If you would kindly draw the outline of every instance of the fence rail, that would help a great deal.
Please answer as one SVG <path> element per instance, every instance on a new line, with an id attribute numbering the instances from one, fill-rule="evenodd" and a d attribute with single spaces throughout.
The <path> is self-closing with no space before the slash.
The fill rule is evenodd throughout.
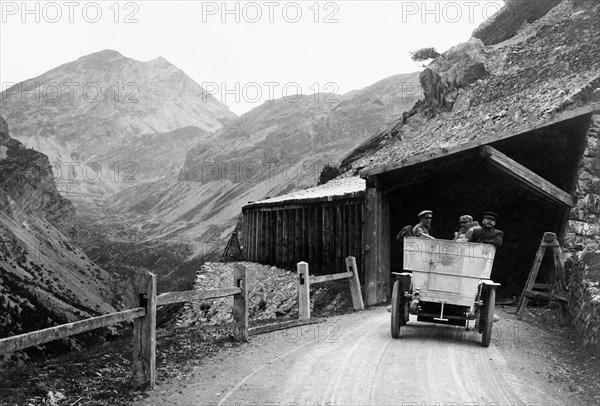
<path id="1" fill-rule="evenodd" d="M 246 289 L 246 269 L 240 264 L 234 264 L 234 287 L 218 289 L 198 291 L 167 292 L 157 296 L 156 291 L 156 276 L 150 272 L 137 279 L 134 288 L 135 296 L 138 300 L 139 307 L 40 330 L 6 338 L 0 339 L 0 355 L 6 354 L 43 344 L 54 340 L 67 338 L 74 335 L 130 320 L 134 320 L 133 335 L 133 378 L 136 385 L 154 387 L 155 381 L 156 325 L 156 307 L 164 305 L 187 302 L 193 300 L 202 300 L 215 299 L 234 295 L 234 339 L 245 342 L 248 338 L 248 307 Z"/>
<path id="2" fill-rule="evenodd" d="M 115 313 L 100 316 L 70 323 L 7 338 L 0 339 L 0 354 L 5 354 L 43 344 L 54 340 L 66 338 L 73 335 L 108 326 L 133 319 L 145 316 L 146 312 L 145 308 L 140 307 Z"/>
<path id="3" fill-rule="evenodd" d="M 193 300 L 204 300 L 220 298 L 243 293 L 241 288 L 234 287 L 232 288 L 227 288 L 208 290 L 197 291 L 191 290 L 193 291 L 170 292 L 164 293 L 157 296 L 157 306 L 173 304 L 185 302 Z"/>

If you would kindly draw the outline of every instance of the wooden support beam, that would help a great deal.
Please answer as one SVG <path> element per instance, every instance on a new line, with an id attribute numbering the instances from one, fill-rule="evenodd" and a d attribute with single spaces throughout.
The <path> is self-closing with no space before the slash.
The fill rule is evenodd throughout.
<path id="1" fill-rule="evenodd" d="M 364 233 L 365 267 L 365 300 L 367 305 L 374 305 L 378 303 L 377 298 L 377 281 L 379 262 L 378 252 L 379 234 L 379 224 L 381 204 L 381 191 L 375 188 L 367 188 L 366 194 L 365 211 L 364 215 L 365 219 Z"/>
<path id="2" fill-rule="evenodd" d="M 366 240 L 365 236 L 366 230 L 364 218 L 366 210 L 366 203 L 357 205 L 357 213 L 356 224 L 357 230 L 355 234 L 357 241 L 356 243 L 358 248 L 356 252 L 355 256 L 357 256 L 357 265 L 359 268 L 359 275 L 361 269 L 362 273 L 363 279 L 364 284 L 366 280 L 365 261 L 366 255 L 365 244 Z"/>
<path id="3" fill-rule="evenodd" d="M 238 288 L 242 291 L 234 296 L 233 313 L 233 317 L 235 322 L 234 329 L 234 341 L 248 341 L 248 302 L 249 298 L 247 280 L 247 270 L 241 263 L 234 263 L 234 288 Z"/>
<path id="4" fill-rule="evenodd" d="M 511 177 L 529 189 L 540 194 L 549 199 L 570 207 L 575 207 L 576 200 L 573 196 L 559 188 L 535 173 L 494 148 L 490 146 L 482 146 L 481 152 L 482 157 L 490 164 Z"/>
<path id="5" fill-rule="evenodd" d="M 390 278 L 391 280 L 391 243 L 392 239 L 391 226 L 391 217 L 389 201 L 386 197 L 381 194 L 380 209 L 380 214 L 378 220 L 380 223 L 378 231 L 379 237 L 379 242 L 377 250 L 379 259 L 378 266 L 377 286 L 378 294 L 377 292 L 378 303 L 382 303 L 388 301 L 388 293 L 391 297 Z"/>
<path id="6" fill-rule="evenodd" d="M 134 384 L 138 387 L 146 387 L 153 388 L 155 383 L 156 325 L 156 275 L 150 273 L 146 273 L 137 280 L 134 290 L 134 294 L 138 301 L 139 307 L 143 307 L 147 310 L 145 316 L 134 320 L 133 335 L 133 376 Z"/>

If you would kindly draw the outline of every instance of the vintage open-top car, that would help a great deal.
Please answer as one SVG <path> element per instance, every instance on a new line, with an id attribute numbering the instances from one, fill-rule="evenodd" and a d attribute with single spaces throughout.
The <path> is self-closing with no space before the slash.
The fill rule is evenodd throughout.
<path id="1" fill-rule="evenodd" d="M 462 326 L 468 329 L 470 321 L 475 321 L 475 327 L 483 337 L 481 342 L 484 347 L 490 346 L 496 291 L 498 284 L 489 279 L 491 272 L 496 249 L 493 245 L 411 237 L 404 237 L 403 272 L 397 273 L 392 294 L 392 306 L 391 333 L 393 338 L 398 338 L 409 319 L 409 314 L 417 315 L 417 321 L 429 322 L 449 325 Z"/>

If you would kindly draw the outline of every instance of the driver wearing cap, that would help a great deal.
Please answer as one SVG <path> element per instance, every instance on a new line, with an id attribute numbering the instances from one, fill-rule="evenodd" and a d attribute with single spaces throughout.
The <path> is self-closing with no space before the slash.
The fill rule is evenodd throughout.
<path id="1" fill-rule="evenodd" d="M 495 225 L 498 218 L 497 214 L 493 212 L 487 211 L 483 213 L 482 227 L 474 229 L 468 241 L 470 242 L 479 243 L 489 244 L 494 245 L 497 249 L 502 245 L 504 233 L 502 231 L 495 229 Z"/>
<path id="2" fill-rule="evenodd" d="M 433 212 L 430 210 L 425 210 L 420 212 L 418 216 L 420 220 L 419 224 L 415 225 L 413 229 L 413 232 L 416 237 L 436 239 L 430 235 L 431 224 Z"/>

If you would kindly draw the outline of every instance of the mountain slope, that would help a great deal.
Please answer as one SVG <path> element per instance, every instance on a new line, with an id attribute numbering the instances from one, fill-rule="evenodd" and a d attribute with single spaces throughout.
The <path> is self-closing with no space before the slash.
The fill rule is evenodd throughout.
<path id="1" fill-rule="evenodd" d="M 39 152 L 26 148 L 19 142 L 9 137 L 6 122 L 0 118 L 0 338 L 113 311 L 123 307 L 123 301 L 129 302 L 124 286 L 95 264 L 83 253 L 82 249 L 75 246 L 69 236 L 75 234 L 73 205 L 60 196 L 54 185 L 48 158 Z"/>
<path id="2" fill-rule="evenodd" d="M 0 112 L 11 126 L 12 136 L 27 145 L 46 154 L 55 167 L 54 171 L 61 191 L 76 202 L 87 197 L 101 197 L 130 186 L 123 178 L 140 182 L 153 181 L 158 177 L 172 176 L 174 165 L 178 171 L 191 140 L 172 144 L 168 132 L 186 127 L 197 127 L 192 138 L 216 131 L 236 117 L 227 107 L 216 100 L 182 71 L 162 58 L 142 62 L 127 58 L 115 51 L 106 50 L 79 58 L 7 89 L 1 95 Z M 154 146 L 150 151 L 147 147 L 149 142 Z M 160 154 L 166 150 L 170 151 L 169 155 Z"/>
<path id="3" fill-rule="evenodd" d="M 338 162 L 345 154 L 372 134 L 382 131 L 388 122 L 395 119 L 411 108 L 419 96 L 418 73 L 387 78 L 369 87 L 343 95 L 302 96 L 295 104 L 282 99 L 267 102 L 245 114 L 216 133 L 203 138 L 188 154 L 178 181 L 165 180 L 149 185 L 141 185 L 117 193 L 106 211 L 105 224 L 114 224 L 114 228 L 127 219 L 132 223 L 127 227 L 142 231 L 148 252 L 152 246 L 159 247 L 165 244 L 184 245 L 188 247 L 185 260 L 222 251 L 230 234 L 234 230 L 242 208 L 248 202 L 282 194 L 292 190 L 315 185 L 325 164 Z M 168 272 L 164 269 L 157 269 L 158 274 L 168 275 L 165 279 L 173 279 L 172 270 Z"/>

